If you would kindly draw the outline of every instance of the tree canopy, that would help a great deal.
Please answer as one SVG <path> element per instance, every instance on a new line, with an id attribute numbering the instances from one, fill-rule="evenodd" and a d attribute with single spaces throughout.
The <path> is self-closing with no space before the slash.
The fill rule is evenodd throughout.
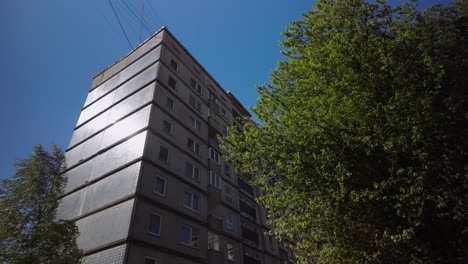
<path id="1" fill-rule="evenodd" d="M 266 209 L 273 233 L 282 240 L 291 241 L 301 262 L 321 263 L 468 263 L 468 73 L 468 16 L 467 2 L 459 1 L 447 6 L 435 6 L 425 10 L 418 10 L 413 1 L 390 7 L 384 0 L 317 0 L 316 4 L 301 19 L 290 24 L 283 34 L 284 59 L 271 74 L 270 83 L 258 87 L 259 98 L 252 110 L 260 124 L 244 119 L 243 130 L 231 129 L 229 135 L 223 139 L 228 158 L 240 173 L 255 175 L 253 183 L 261 187 L 265 194 L 257 199 Z"/>
<path id="2" fill-rule="evenodd" d="M 28 158 L 16 161 L 15 172 L 11 179 L 1 180 L 0 186 L 0 263 L 14 263 L 29 264 L 27 263 L 64 264 L 80 263 L 81 253 L 76 244 L 76 239 L 78 235 L 78 229 L 72 221 L 56 221 L 56 214 L 58 201 L 65 183 L 65 178 L 62 173 L 65 168 L 65 158 L 61 150 L 54 145 L 49 153 L 41 145 L 33 146 L 33 152 Z"/>

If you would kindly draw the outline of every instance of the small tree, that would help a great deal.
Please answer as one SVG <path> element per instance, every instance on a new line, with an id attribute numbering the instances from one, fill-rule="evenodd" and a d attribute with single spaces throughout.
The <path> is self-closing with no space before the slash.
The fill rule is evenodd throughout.
<path id="1" fill-rule="evenodd" d="M 266 193 L 257 200 L 266 208 L 276 237 L 296 242 L 295 248 L 302 262 L 329 263 L 468 263 L 468 62 L 468 7 L 465 0 L 448 6 L 436 6 L 427 10 L 417 10 L 410 2 L 392 7 L 383 0 L 317 0 L 315 6 L 300 20 L 292 23 L 283 34 L 284 59 L 272 74 L 270 83 L 258 88 L 259 98 L 253 112 L 261 122 L 257 125 L 246 121 L 242 131 L 231 129 L 225 145 L 230 160 L 240 172 L 256 176 L 254 180 Z"/>
<path id="2" fill-rule="evenodd" d="M 61 150 L 54 145 L 49 153 L 41 145 L 33 146 L 33 153 L 26 159 L 18 160 L 15 165 L 16 170 L 11 179 L 1 180 L 0 188 L 0 263 L 40 263 L 61 264 L 80 263 L 81 253 L 76 244 L 78 229 L 72 221 L 55 220 L 60 195 L 65 184 L 65 178 L 62 173 L 65 168 L 65 158 Z"/>

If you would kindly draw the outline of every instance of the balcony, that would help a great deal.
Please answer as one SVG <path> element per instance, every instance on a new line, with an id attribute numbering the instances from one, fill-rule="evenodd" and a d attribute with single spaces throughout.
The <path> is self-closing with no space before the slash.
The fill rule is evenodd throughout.
<path id="1" fill-rule="evenodd" d="M 210 214 L 208 217 L 208 227 L 212 230 L 219 231 L 217 232 L 222 232 L 223 230 L 223 220 L 218 217 L 214 215 Z M 212 263 L 211 261 L 210 263 Z"/>

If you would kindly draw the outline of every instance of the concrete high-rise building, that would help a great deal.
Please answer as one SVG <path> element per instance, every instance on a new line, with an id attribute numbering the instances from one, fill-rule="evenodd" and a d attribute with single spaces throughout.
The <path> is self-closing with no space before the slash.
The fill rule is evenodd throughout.
<path id="1" fill-rule="evenodd" d="M 265 234 L 267 229 L 264 210 L 255 203 L 254 198 L 261 194 L 259 190 L 249 185 L 247 176 L 236 174 L 234 168 L 224 160 L 216 138 L 218 134 L 225 134 L 228 126 L 239 125 L 235 117 L 250 115 L 231 92 L 226 92 L 174 37 L 166 28 L 162 28 L 131 52 L 95 76 L 78 120 L 68 149 L 66 153 L 68 182 L 58 210 L 58 218 L 75 220 L 80 232 L 77 243 L 85 255 L 83 263 L 139 263 L 146 264 L 161 263 L 166 264 L 219 263 L 283 263 L 291 261 L 291 253 L 280 246 L 275 239 Z"/>

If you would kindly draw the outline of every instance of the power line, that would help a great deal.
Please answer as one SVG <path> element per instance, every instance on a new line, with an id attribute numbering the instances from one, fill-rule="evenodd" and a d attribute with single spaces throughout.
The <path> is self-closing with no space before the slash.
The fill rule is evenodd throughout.
<path id="1" fill-rule="evenodd" d="M 127 35 L 117 14 L 111 1 L 112 0 L 108 0 L 108 1 L 110 4 L 114 13 L 114 15 L 115 15 L 122 30 L 126 38 L 131 49 L 133 49 L 133 48 Z"/>
<path id="2" fill-rule="evenodd" d="M 121 0 L 121 1 L 125 6 L 138 21 L 147 29 L 149 33 L 152 33 L 148 26 L 141 20 L 140 19 L 135 13 L 127 4 L 125 1 Z"/>

